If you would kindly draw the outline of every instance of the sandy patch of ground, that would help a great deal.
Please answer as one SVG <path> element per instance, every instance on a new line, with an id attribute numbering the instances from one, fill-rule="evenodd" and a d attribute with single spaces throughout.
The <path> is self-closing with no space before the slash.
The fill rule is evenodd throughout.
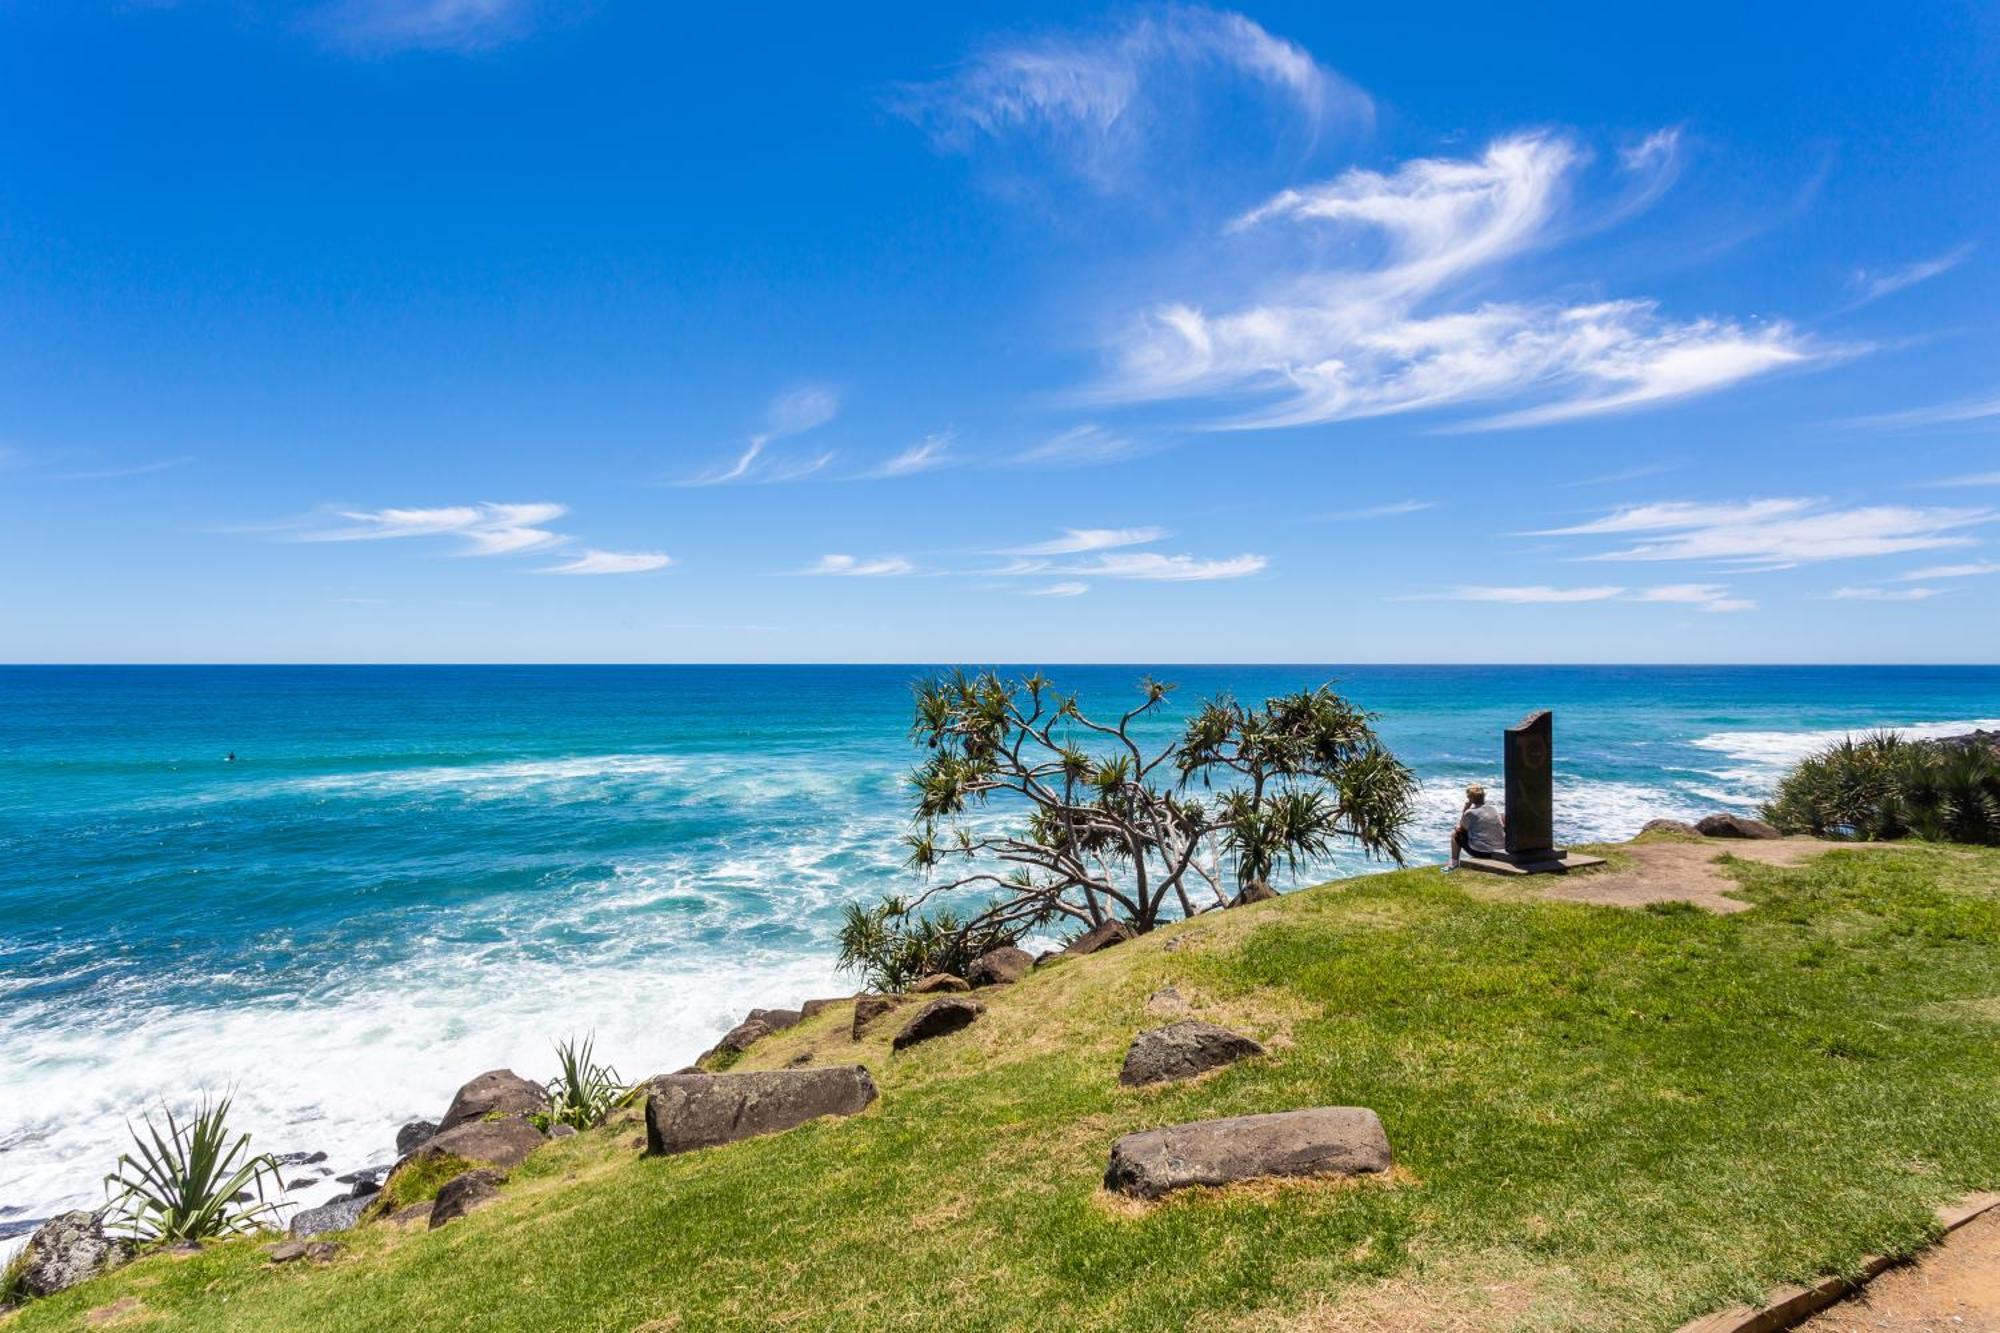
<path id="1" fill-rule="evenodd" d="M 1629 907 L 1680 900 L 1723 914 L 1747 910 L 1752 904 L 1727 895 L 1739 886 L 1720 863 L 1726 856 L 1778 866 L 1791 866 L 1819 853 L 1834 849 L 1853 850 L 1881 844 L 1846 843 L 1804 838 L 1773 840 L 1658 841 L 1624 844 L 1617 849 L 1620 863 L 1612 868 L 1560 876 L 1540 876 L 1507 882 L 1532 889 L 1537 895 L 1557 900 Z"/>
<path id="2" fill-rule="evenodd" d="M 2000 1333 L 2000 1209 L 1977 1217 L 1913 1263 L 1882 1274 L 1851 1299 L 1826 1310 L 1798 1327 L 1808 1333 Z"/>

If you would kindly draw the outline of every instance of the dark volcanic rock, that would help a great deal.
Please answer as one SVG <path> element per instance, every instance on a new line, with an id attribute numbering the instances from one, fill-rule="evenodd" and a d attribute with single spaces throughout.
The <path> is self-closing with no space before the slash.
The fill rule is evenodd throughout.
<path id="1" fill-rule="evenodd" d="M 1754 839 L 1776 839 L 1782 837 L 1781 832 L 1769 823 L 1750 817 L 1733 814 L 1715 814 L 1704 817 L 1696 823 L 1697 832 L 1705 836 L 1719 838 Z"/>
<path id="2" fill-rule="evenodd" d="M 464 1172 L 448 1181 L 438 1190 L 428 1221 L 429 1229 L 436 1229 L 498 1198 L 498 1189 L 505 1179 L 504 1173 L 488 1169 Z"/>
<path id="3" fill-rule="evenodd" d="M 335 1183 L 351 1185 L 351 1197 L 361 1198 L 378 1192 L 382 1182 L 390 1173 L 393 1168 L 389 1166 L 365 1168 L 335 1177 Z"/>
<path id="4" fill-rule="evenodd" d="M 1279 894 L 1262 880 L 1252 880 L 1241 889 L 1230 901 L 1228 905 L 1233 908 L 1277 898 Z"/>
<path id="5" fill-rule="evenodd" d="M 1034 957 L 1018 947 L 1002 946 L 981 955 L 967 968 L 967 979 L 974 988 L 1018 982 L 1034 965 Z"/>
<path id="6" fill-rule="evenodd" d="M 897 1050 L 958 1031 L 968 1026 L 985 1011 L 983 1004 L 958 996 L 945 996 L 925 1004 L 893 1038 L 893 1047 Z"/>
<path id="7" fill-rule="evenodd" d="M 579 1132 L 574 1125 L 565 1123 L 552 1126 L 548 1136 L 551 1140 L 575 1137 Z"/>
<path id="8" fill-rule="evenodd" d="M 398 1170 L 405 1163 L 415 1160 L 454 1156 L 470 1161 L 507 1168 L 515 1167 L 546 1141 L 541 1132 L 523 1120 L 504 1119 L 475 1121 L 444 1131 L 428 1140 L 398 1164 Z"/>
<path id="9" fill-rule="evenodd" d="M 810 1019 L 827 1009 L 846 1002 L 853 997 L 810 999 L 804 1002 L 800 1010 L 802 1019 Z"/>
<path id="10" fill-rule="evenodd" d="M 878 995 L 864 995 L 856 998 L 851 1035 L 853 1040 L 859 1041 L 863 1038 L 865 1028 L 877 1019 L 899 1007 L 903 1002 L 902 996 Z"/>
<path id="11" fill-rule="evenodd" d="M 299 1240 L 293 1240 L 265 1246 L 271 1264 L 278 1265 L 304 1260 L 315 1262 L 327 1262 L 337 1256 L 340 1247 L 332 1242 L 310 1242 Z"/>
<path id="12" fill-rule="evenodd" d="M 439 1123 L 426 1120 L 413 1120 L 401 1126 L 396 1133 L 395 1144 L 398 1155 L 406 1155 L 438 1132 L 440 1128 Z"/>
<path id="13" fill-rule="evenodd" d="M 650 1080 L 646 1107 L 647 1149 L 652 1154 L 673 1154 L 787 1130 L 824 1116 L 846 1116 L 859 1113 L 877 1098 L 877 1089 L 866 1069 L 859 1065 L 698 1076 L 669 1075 Z"/>
<path id="14" fill-rule="evenodd" d="M 1070 943 L 1062 953 L 1069 956 L 1079 956 L 1094 953 L 1135 938 L 1132 929 L 1122 921 L 1112 918 L 1093 928 Z"/>
<path id="15" fill-rule="evenodd" d="M 301 1165 L 317 1165 L 327 1160 L 327 1154 L 323 1151 L 308 1152 L 294 1152 L 274 1155 L 273 1161 L 282 1166 Z"/>
<path id="16" fill-rule="evenodd" d="M 938 973 L 924 977 L 909 987 L 909 992 L 913 994 L 924 994 L 967 991 L 972 988 L 965 979 L 950 974 Z"/>
<path id="17" fill-rule="evenodd" d="M 1372 1110 L 1352 1107 L 1326 1107 L 1191 1123 L 1125 1135 L 1114 1143 L 1104 1183 L 1108 1190 L 1144 1198 L 1156 1198 L 1172 1190 L 1194 1185 L 1220 1185 L 1257 1178 L 1371 1174 L 1387 1171 L 1391 1164 L 1390 1147 L 1380 1120 Z"/>
<path id="18" fill-rule="evenodd" d="M 751 1018 L 738 1025 L 723 1036 L 702 1058 L 706 1059 L 727 1052 L 741 1054 L 764 1037 L 771 1035 L 773 1029 L 759 1019 Z"/>
<path id="19" fill-rule="evenodd" d="M 495 1070 L 480 1074 L 458 1090 L 438 1127 L 440 1132 L 449 1131 L 461 1125 L 493 1115 L 524 1117 L 548 1109 L 548 1095 L 543 1087 L 507 1070 Z"/>
<path id="20" fill-rule="evenodd" d="M 1685 821 L 1667 818 L 1658 818 L 1647 821 L 1641 828 L 1640 833 L 1668 833 L 1685 836 L 1701 836 L 1701 831 L 1696 826 Z"/>
<path id="21" fill-rule="evenodd" d="M 345 1230 L 355 1225 L 372 1201 L 372 1197 L 350 1197 L 335 1200 L 319 1207 L 300 1211 L 292 1217 L 288 1230 L 293 1237 L 302 1238 Z"/>
<path id="22" fill-rule="evenodd" d="M 757 1008 L 749 1011 L 745 1021 L 760 1021 L 772 1032 L 784 1030 L 797 1025 L 802 1019 L 802 1011 L 783 1009 L 765 1009 Z"/>
<path id="23" fill-rule="evenodd" d="M 1137 1086 L 1188 1078 L 1246 1057 L 1265 1053 L 1261 1044 L 1248 1037 L 1209 1023 L 1190 1019 L 1138 1034 L 1131 1043 L 1120 1074 L 1120 1083 Z"/>
<path id="24" fill-rule="evenodd" d="M 50 1296 L 129 1262 L 138 1248 L 133 1242 L 104 1234 L 101 1215 L 78 1210 L 57 1215 L 40 1224 L 9 1267 L 21 1294 L 36 1297 Z"/>

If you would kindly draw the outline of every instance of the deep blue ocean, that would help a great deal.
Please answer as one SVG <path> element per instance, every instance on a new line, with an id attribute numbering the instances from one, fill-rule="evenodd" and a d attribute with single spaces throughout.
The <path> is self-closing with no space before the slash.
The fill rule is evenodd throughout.
<path id="1" fill-rule="evenodd" d="M 259 1148 L 328 1152 L 330 1168 L 390 1161 L 396 1124 L 438 1114 L 458 1082 L 496 1065 L 546 1077 L 554 1039 L 583 1031 L 631 1078 L 680 1067 L 750 1008 L 853 990 L 830 956 L 840 905 L 910 885 L 897 838 L 907 829 L 908 688 L 920 667 L 0 668 L 0 1226 L 101 1199 L 97 1183 L 124 1145 L 125 1121 L 158 1104 L 230 1088 Z M 1382 736 L 1427 781 L 1417 857 L 1437 861 L 1464 782 L 1498 779 L 1501 729 L 1541 706 L 1556 710 L 1559 833 L 1572 840 L 1630 836 L 1647 818 L 1749 808 L 1791 760 L 1848 731 L 1892 726 L 1942 734 L 2000 722 L 2000 668 L 1529 668 L 1247 667 L 1156 668 L 1183 705 L 1226 689 L 1248 700 L 1326 680 L 1379 715 Z M 1130 704 L 1142 667 L 1048 668 L 1059 684 L 1111 712 Z M 1367 863 L 1345 854 L 1311 877 L 1360 871 Z"/>

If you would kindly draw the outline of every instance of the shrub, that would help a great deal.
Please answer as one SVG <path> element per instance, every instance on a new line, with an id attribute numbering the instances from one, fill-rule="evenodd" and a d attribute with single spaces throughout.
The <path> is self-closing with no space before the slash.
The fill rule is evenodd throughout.
<path id="1" fill-rule="evenodd" d="M 441 1154 L 433 1156 L 418 1156 L 400 1165 L 388 1178 L 371 1208 L 374 1215 L 385 1216 L 418 1203 L 435 1199 L 440 1189 L 451 1180 L 477 1166 L 476 1162 L 451 1154 Z"/>
<path id="2" fill-rule="evenodd" d="M 1991 753 L 1977 746 L 1908 741 L 1893 733 L 1880 733 L 1857 740 L 1848 738 L 1804 760 L 1783 779 L 1774 798 L 1764 807 L 1764 817 L 1784 831 L 1837 839 L 1882 840 L 1909 838 L 2000 846 L 2000 769 Z"/>
<path id="3" fill-rule="evenodd" d="M 594 1038 L 572 1039 L 556 1044 L 560 1072 L 548 1084 L 550 1104 L 545 1129 L 558 1124 L 567 1124 L 579 1130 L 591 1128 L 601 1121 L 626 1093 L 627 1089 L 614 1068 L 595 1062 L 593 1052 Z"/>
<path id="4" fill-rule="evenodd" d="M 972 961 L 992 949 L 1017 944 L 1025 929 L 965 923 L 947 908 L 923 915 L 912 911 L 901 897 L 888 897 L 872 908 L 854 902 L 846 905 L 839 937 L 839 967 L 859 972 L 870 989 L 892 992 L 905 990 L 911 983 L 938 972 L 964 977 Z"/>
<path id="5" fill-rule="evenodd" d="M 121 1155 L 115 1170 L 106 1176 L 112 1218 L 141 1240 L 157 1242 L 201 1239 L 256 1230 L 274 1208 L 264 1197 L 266 1181 L 280 1189 L 278 1165 L 269 1154 L 250 1154 L 248 1133 L 231 1139 L 227 1123 L 231 1100 L 227 1095 L 213 1104 L 205 1099 L 192 1119 L 182 1123 L 169 1108 L 163 1108 L 165 1135 L 146 1117 L 145 1134 L 131 1130 L 138 1152 Z M 240 1205 L 236 1196 L 254 1190 L 258 1202 Z"/>

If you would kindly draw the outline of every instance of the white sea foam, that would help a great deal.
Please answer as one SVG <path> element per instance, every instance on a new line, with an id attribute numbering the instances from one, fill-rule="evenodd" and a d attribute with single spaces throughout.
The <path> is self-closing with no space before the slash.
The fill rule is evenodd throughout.
<path id="1" fill-rule="evenodd" d="M 1781 770 L 1847 737 L 1859 738 L 1880 731 L 1895 731 L 1907 739 L 1936 739 L 1974 731 L 2000 729 L 2000 718 L 1953 721 L 1869 724 L 1850 727 L 1789 731 L 1767 730 L 1726 731 L 1703 736 L 1692 741 L 1694 746 L 1756 765 L 1752 771 L 1767 776 L 1774 770 Z"/>

